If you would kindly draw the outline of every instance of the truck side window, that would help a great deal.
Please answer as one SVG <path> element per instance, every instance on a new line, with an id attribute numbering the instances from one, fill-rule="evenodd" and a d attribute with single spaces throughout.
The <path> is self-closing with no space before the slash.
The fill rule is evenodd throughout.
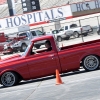
<path id="1" fill-rule="evenodd" d="M 35 54 L 39 54 L 44 52 L 48 52 L 52 51 L 52 47 L 50 41 L 48 40 L 40 40 L 42 41 L 38 41 L 34 43 L 34 46 L 33 46 L 30 54 L 32 55 Z"/>
<path id="2" fill-rule="evenodd" d="M 68 30 L 68 26 L 65 26 L 65 30 Z"/>
<path id="3" fill-rule="evenodd" d="M 71 26 L 70 24 L 70 28 L 76 28 L 78 26 L 76 24 L 72 24 Z"/>
<path id="4" fill-rule="evenodd" d="M 35 31 L 31 31 L 32 35 L 35 36 L 36 36 L 36 35 Z"/>
<path id="5" fill-rule="evenodd" d="M 41 32 L 42 31 L 37 30 L 36 33 L 40 36 L 44 34 Z"/>

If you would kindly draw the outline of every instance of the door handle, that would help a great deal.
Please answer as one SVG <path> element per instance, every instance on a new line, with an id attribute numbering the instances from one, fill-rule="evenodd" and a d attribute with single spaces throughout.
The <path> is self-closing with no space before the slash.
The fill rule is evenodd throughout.
<path id="1" fill-rule="evenodd" d="M 53 54 L 51 55 L 49 55 L 49 57 L 53 57 L 55 55 Z"/>

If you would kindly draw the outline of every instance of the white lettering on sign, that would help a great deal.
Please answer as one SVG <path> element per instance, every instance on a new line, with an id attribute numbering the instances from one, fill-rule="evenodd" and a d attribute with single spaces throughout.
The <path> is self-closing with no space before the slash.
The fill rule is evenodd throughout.
<path id="1" fill-rule="evenodd" d="M 76 12 L 88 10 L 100 8 L 100 0 L 96 0 L 94 1 L 82 2 L 83 3 L 72 4 L 71 7 L 72 12 Z"/>
<path id="2" fill-rule="evenodd" d="M 41 11 L 33 12 L 29 13 L 16 16 L 6 18 L 2 19 L 0 19 L 0 23 L 2 28 L 8 28 L 20 26 L 25 25 L 33 24 L 37 22 L 45 21 L 57 18 L 58 17 L 62 17 L 60 18 L 72 16 L 70 5 L 66 5 L 68 6 L 64 6 L 50 9 Z M 25 8 L 24 10 L 26 10 Z"/>

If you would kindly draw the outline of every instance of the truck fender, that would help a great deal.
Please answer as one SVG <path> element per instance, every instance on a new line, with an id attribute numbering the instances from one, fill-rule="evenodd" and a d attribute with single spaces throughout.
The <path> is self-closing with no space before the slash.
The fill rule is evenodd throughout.
<path id="1" fill-rule="evenodd" d="M 86 53 L 82 55 L 80 59 L 80 62 L 84 60 L 83 59 L 87 56 L 92 55 L 96 56 L 100 58 L 99 54 L 90 53 Z"/>
<path id="2" fill-rule="evenodd" d="M 23 79 L 22 75 L 20 74 L 16 71 L 12 69 L 5 69 L 7 70 L 3 70 L 0 74 L 1 77 L 5 72 L 12 72 L 16 73 L 19 77 Z"/>

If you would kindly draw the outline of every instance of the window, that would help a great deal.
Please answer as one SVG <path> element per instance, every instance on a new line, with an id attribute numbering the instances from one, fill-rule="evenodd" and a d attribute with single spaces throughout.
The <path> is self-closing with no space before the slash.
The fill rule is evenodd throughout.
<path id="1" fill-rule="evenodd" d="M 76 28 L 78 26 L 76 24 L 72 24 L 71 26 L 70 24 L 70 28 Z"/>
<path id="2" fill-rule="evenodd" d="M 65 30 L 68 30 L 68 26 L 65 26 Z"/>
<path id="3" fill-rule="evenodd" d="M 38 30 L 37 29 L 36 33 L 41 36 L 42 35 L 44 34 L 40 31 Z"/>
<path id="4" fill-rule="evenodd" d="M 31 31 L 32 35 L 35 36 L 36 36 L 36 35 L 35 31 Z"/>
<path id="5" fill-rule="evenodd" d="M 35 42 L 33 47 L 32 47 L 30 55 L 31 53 L 31 55 L 35 54 L 39 54 L 45 52 L 51 51 L 52 49 L 52 48 L 51 44 L 49 40 L 43 40 Z"/>

